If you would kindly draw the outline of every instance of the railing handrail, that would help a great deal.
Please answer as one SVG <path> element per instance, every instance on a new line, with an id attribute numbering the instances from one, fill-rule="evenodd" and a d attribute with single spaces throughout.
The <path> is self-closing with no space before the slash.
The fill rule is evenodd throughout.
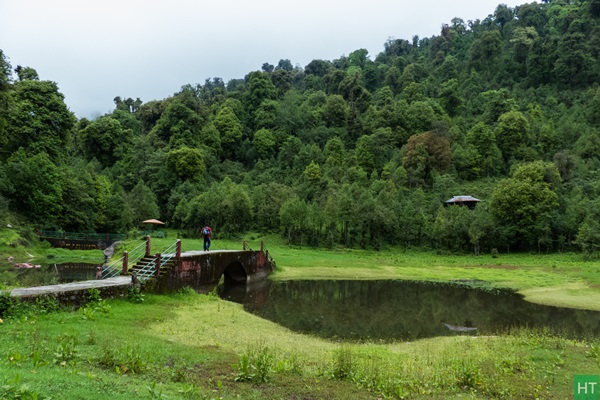
<path id="1" fill-rule="evenodd" d="M 41 237 L 61 239 L 62 238 L 67 239 L 82 240 L 86 239 L 90 240 L 105 239 L 126 239 L 127 234 L 104 233 L 90 232 L 70 232 L 60 231 L 42 230 L 38 230 L 38 235 Z"/>
<path id="2" fill-rule="evenodd" d="M 142 282 L 150 278 L 156 274 L 157 266 L 157 256 L 153 256 L 155 257 L 149 262 L 141 269 L 137 273 L 137 279 Z M 160 263 L 157 268 L 163 268 L 170 260 L 176 256 L 177 252 L 177 243 L 180 241 L 178 240 L 172 244 L 160 253 Z"/>
<path id="3" fill-rule="evenodd" d="M 119 275 L 122 268 L 116 268 L 117 265 L 122 266 L 124 255 L 122 257 L 110 263 L 105 265 L 102 270 L 101 278 L 104 279 L 112 277 Z M 141 259 L 145 253 L 146 240 L 139 245 L 129 252 L 128 253 L 128 259 L 130 263 L 135 263 Z"/>
<path id="4" fill-rule="evenodd" d="M 137 272 L 137 279 L 143 281 L 153 276 L 156 269 L 156 258 L 155 258 L 141 269 Z"/>
<path id="5" fill-rule="evenodd" d="M 102 270 L 102 273 L 101 278 L 104 279 L 108 278 L 113 277 L 119 274 L 120 269 L 114 267 L 118 264 L 121 264 L 124 257 L 122 257 L 110 263 L 105 265 Z"/>
<path id="6" fill-rule="evenodd" d="M 164 255 L 173 253 L 174 254 L 176 249 L 177 243 L 177 241 L 176 241 L 168 247 L 164 250 L 163 250 L 161 254 L 165 254 Z"/>
<path id="7" fill-rule="evenodd" d="M 146 240 L 132 250 L 128 252 L 129 256 L 129 259 L 130 263 L 134 263 L 138 261 L 145 255 L 145 251 L 147 242 L 147 240 Z"/>
<path id="8" fill-rule="evenodd" d="M 272 265 L 272 269 L 275 270 L 276 264 L 275 260 L 274 259 L 271 255 L 268 249 L 264 243 L 263 244 L 263 253 L 266 255 L 267 259 L 271 264 Z"/>

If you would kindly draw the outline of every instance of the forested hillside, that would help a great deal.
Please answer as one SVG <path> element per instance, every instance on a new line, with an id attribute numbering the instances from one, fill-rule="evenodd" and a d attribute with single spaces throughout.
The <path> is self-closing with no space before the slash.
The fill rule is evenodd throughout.
<path id="1" fill-rule="evenodd" d="M 234 236 L 249 230 L 281 233 L 294 244 L 331 247 L 379 248 L 386 245 L 417 246 L 459 252 L 580 250 L 594 257 L 600 245 L 600 87 L 600 0 L 548 1 L 511 8 L 501 5 L 486 19 L 466 22 L 458 18 L 442 25 L 440 34 L 431 38 L 389 39 L 377 56 L 360 49 L 334 60 L 314 60 L 302 68 L 285 59 L 226 83 L 216 77 L 199 84 L 187 84 L 169 98 L 145 102 L 115 97 L 115 110 L 94 120 L 77 120 L 67 107 L 56 83 L 40 79 L 33 67 L 10 66 L 10 55 L 0 53 L 0 220 L 5 224 L 72 231 L 124 232 L 133 229 L 145 218 L 161 218 L 188 235 L 195 235 L 204 223 L 210 223 L 217 236 Z M 456 195 L 471 195 L 483 200 L 476 208 L 444 207 L 444 201 Z"/>

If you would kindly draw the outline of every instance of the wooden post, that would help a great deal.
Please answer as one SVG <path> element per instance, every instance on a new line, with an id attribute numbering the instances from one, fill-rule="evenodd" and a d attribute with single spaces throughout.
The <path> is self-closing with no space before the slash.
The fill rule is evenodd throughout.
<path id="1" fill-rule="evenodd" d="M 176 243 L 176 258 L 179 259 L 181 255 L 181 240 L 178 239 Z"/>
<path id="2" fill-rule="evenodd" d="M 246 250 L 247 244 L 246 245 L 246 240 L 244 240 L 243 243 L 243 250 Z"/>
<path id="3" fill-rule="evenodd" d="M 260 242 L 260 249 L 262 253 L 264 250 L 264 243 L 262 239 Z"/>
<path id="4" fill-rule="evenodd" d="M 150 256 L 151 246 L 151 242 L 150 235 L 147 235 L 146 238 L 146 257 L 148 257 Z"/>
<path id="5" fill-rule="evenodd" d="M 123 259 L 122 274 L 125 275 L 127 274 L 128 270 L 128 253 L 126 250 L 123 254 Z"/>
<path id="6" fill-rule="evenodd" d="M 158 279 L 158 277 L 160 273 L 161 255 L 161 253 L 157 253 L 155 257 L 156 261 L 156 271 L 155 275 Z"/>

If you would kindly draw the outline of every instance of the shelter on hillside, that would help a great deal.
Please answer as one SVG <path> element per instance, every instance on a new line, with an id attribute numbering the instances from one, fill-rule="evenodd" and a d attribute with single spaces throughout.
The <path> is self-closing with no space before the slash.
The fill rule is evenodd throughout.
<path id="1" fill-rule="evenodd" d="M 445 205 L 452 205 L 465 206 L 471 209 L 475 207 L 477 203 L 481 201 L 482 200 L 467 195 L 464 195 L 460 196 L 455 196 L 445 202 Z"/>

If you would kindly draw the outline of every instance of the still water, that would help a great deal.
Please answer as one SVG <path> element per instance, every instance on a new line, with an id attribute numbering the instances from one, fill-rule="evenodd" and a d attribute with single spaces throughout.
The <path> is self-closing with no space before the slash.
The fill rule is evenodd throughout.
<path id="1" fill-rule="evenodd" d="M 221 287 L 221 297 L 243 304 L 247 311 L 277 323 L 294 331 L 332 339 L 353 340 L 412 340 L 420 338 L 462 334 L 486 335 L 508 330 L 514 327 L 546 328 L 553 332 L 576 338 L 600 335 L 600 312 L 545 306 L 525 301 L 522 296 L 511 291 L 482 287 L 476 288 L 460 283 L 441 283 L 402 281 L 310 281 L 267 281 L 257 286 Z"/>
<path id="2" fill-rule="evenodd" d="M 39 286 L 95 279 L 96 268 L 103 264 L 94 264 L 70 262 L 72 263 L 50 264 L 43 264 L 38 267 L 28 268 L 16 268 L 12 265 L 0 265 L 0 285 L 11 286 L 26 287 Z"/>

